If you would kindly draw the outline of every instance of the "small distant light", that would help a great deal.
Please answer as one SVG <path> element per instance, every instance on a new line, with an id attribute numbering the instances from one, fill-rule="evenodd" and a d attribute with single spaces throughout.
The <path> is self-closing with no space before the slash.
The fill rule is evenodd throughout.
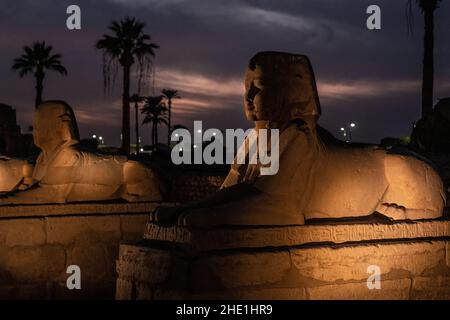
<path id="1" fill-rule="evenodd" d="M 179 148 L 179 151 L 183 151 L 183 148 Z"/>
<path id="2" fill-rule="evenodd" d="M 355 123 L 350 123 L 350 127 L 354 128 L 356 125 Z"/>
<path id="3" fill-rule="evenodd" d="M 91 137 L 95 139 L 97 136 L 95 134 Z"/>
<path id="4" fill-rule="evenodd" d="M 197 148 L 197 146 L 195 145 L 193 145 L 193 148 Z"/>
<path id="5" fill-rule="evenodd" d="M 101 136 L 100 135 L 99 140 L 103 140 L 103 137 Z"/>
<path id="6" fill-rule="evenodd" d="M 140 151 L 143 152 L 145 150 L 142 148 L 140 148 Z"/>
<path id="7" fill-rule="evenodd" d="M 176 132 L 175 137 L 178 137 L 180 135 L 177 133 Z"/>
<path id="8" fill-rule="evenodd" d="M 345 137 L 348 135 L 345 133 L 342 135 Z"/>
<path id="9" fill-rule="evenodd" d="M 197 133 L 201 133 L 202 131 L 203 130 L 199 129 L 198 128 Z"/>
<path id="10" fill-rule="evenodd" d="M 213 132 L 212 135 L 215 136 L 216 136 L 216 132 Z"/>
<path id="11" fill-rule="evenodd" d="M 342 126 L 340 129 L 341 131 L 345 131 L 345 130 Z"/>

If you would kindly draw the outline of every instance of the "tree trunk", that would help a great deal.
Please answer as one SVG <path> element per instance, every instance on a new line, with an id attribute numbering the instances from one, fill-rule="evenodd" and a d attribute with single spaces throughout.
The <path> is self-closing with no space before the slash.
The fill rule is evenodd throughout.
<path id="1" fill-rule="evenodd" d="M 434 42 L 433 30 L 434 28 L 434 8 L 430 7 L 425 9 L 423 13 L 424 15 L 425 32 L 424 33 L 424 46 L 423 69 L 422 96 L 422 117 L 424 118 L 432 112 L 433 104 L 433 98 L 434 64 L 433 58 Z"/>
<path id="2" fill-rule="evenodd" d="M 130 153 L 130 107 L 129 103 L 130 97 L 129 98 L 130 82 L 130 64 L 123 64 L 123 94 L 122 101 L 123 105 L 122 124 L 122 152 L 129 156 Z"/>
<path id="3" fill-rule="evenodd" d="M 171 110 L 172 102 L 170 98 L 168 100 L 168 147 L 170 151 L 171 134 Z"/>
<path id="4" fill-rule="evenodd" d="M 135 102 L 135 125 L 136 143 L 136 154 L 138 155 L 140 154 L 140 150 L 139 133 L 139 127 L 138 110 L 138 104 L 139 103 Z"/>
<path id="5" fill-rule="evenodd" d="M 43 86 L 44 74 L 42 71 L 38 71 L 35 73 L 36 83 L 36 91 L 35 104 L 35 108 L 37 108 L 42 101 Z"/>
<path id="6" fill-rule="evenodd" d="M 159 149 L 158 148 L 158 122 L 155 122 L 155 150 Z"/>
<path id="7" fill-rule="evenodd" d="M 152 122 L 152 151 L 154 151 L 156 146 L 155 139 L 156 135 L 155 126 L 155 122 Z"/>

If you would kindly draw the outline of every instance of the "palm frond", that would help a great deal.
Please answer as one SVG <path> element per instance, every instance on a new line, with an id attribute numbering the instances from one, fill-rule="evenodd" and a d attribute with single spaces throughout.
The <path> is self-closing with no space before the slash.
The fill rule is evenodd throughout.
<path id="1" fill-rule="evenodd" d="M 31 47 L 29 46 L 24 46 L 23 49 L 24 53 L 20 57 L 15 59 L 12 66 L 12 70 L 18 71 L 20 77 L 37 71 L 44 72 L 46 68 L 48 70 L 52 70 L 58 72 L 63 75 L 67 75 L 67 70 L 62 64 L 61 60 L 62 56 L 59 54 L 52 54 L 53 47 L 51 45 L 47 45 L 45 41 L 33 43 Z"/>

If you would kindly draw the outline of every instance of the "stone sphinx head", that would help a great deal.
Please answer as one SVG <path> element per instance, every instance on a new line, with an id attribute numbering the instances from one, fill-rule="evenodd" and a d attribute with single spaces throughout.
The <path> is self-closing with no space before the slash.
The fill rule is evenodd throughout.
<path id="1" fill-rule="evenodd" d="M 259 52 L 251 59 L 246 72 L 245 81 L 245 88 L 244 103 L 246 116 L 248 120 L 255 121 L 270 121 L 280 123 L 288 122 L 295 119 L 301 119 L 306 122 L 316 122 L 321 112 L 313 70 L 310 61 L 306 56 L 279 52 Z"/>
<path id="2" fill-rule="evenodd" d="M 79 131 L 74 113 L 71 107 L 66 103 L 62 101 L 47 101 L 39 105 L 35 113 L 33 123 L 33 136 L 35 145 L 44 150 L 51 150 L 69 141 L 77 142 L 79 139 Z"/>

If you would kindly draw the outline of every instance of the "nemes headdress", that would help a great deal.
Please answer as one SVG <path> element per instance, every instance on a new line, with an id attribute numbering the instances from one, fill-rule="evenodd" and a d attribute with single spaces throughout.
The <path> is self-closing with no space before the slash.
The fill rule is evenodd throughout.
<path id="1" fill-rule="evenodd" d="M 55 100 L 53 101 L 46 101 L 42 103 L 38 106 L 38 111 L 47 113 L 50 117 L 54 118 L 54 121 L 59 121 L 65 124 L 69 135 L 70 139 L 75 140 L 79 140 L 79 131 L 76 120 L 75 115 L 72 108 L 64 101 Z"/>
<path id="2" fill-rule="evenodd" d="M 299 93 L 304 94 L 307 99 L 297 103 L 293 103 L 291 107 L 291 115 L 292 119 L 299 119 L 308 120 L 312 118 L 317 121 L 321 114 L 321 109 L 313 70 L 310 62 L 307 56 L 303 55 L 279 52 L 264 51 L 266 52 L 260 52 L 251 58 L 249 65 L 249 70 L 255 70 L 258 66 L 265 73 L 272 75 L 274 77 L 278 77 L 293 81 L 301 79 L 302 85 L 297 89 L 303 91 Z"/>

